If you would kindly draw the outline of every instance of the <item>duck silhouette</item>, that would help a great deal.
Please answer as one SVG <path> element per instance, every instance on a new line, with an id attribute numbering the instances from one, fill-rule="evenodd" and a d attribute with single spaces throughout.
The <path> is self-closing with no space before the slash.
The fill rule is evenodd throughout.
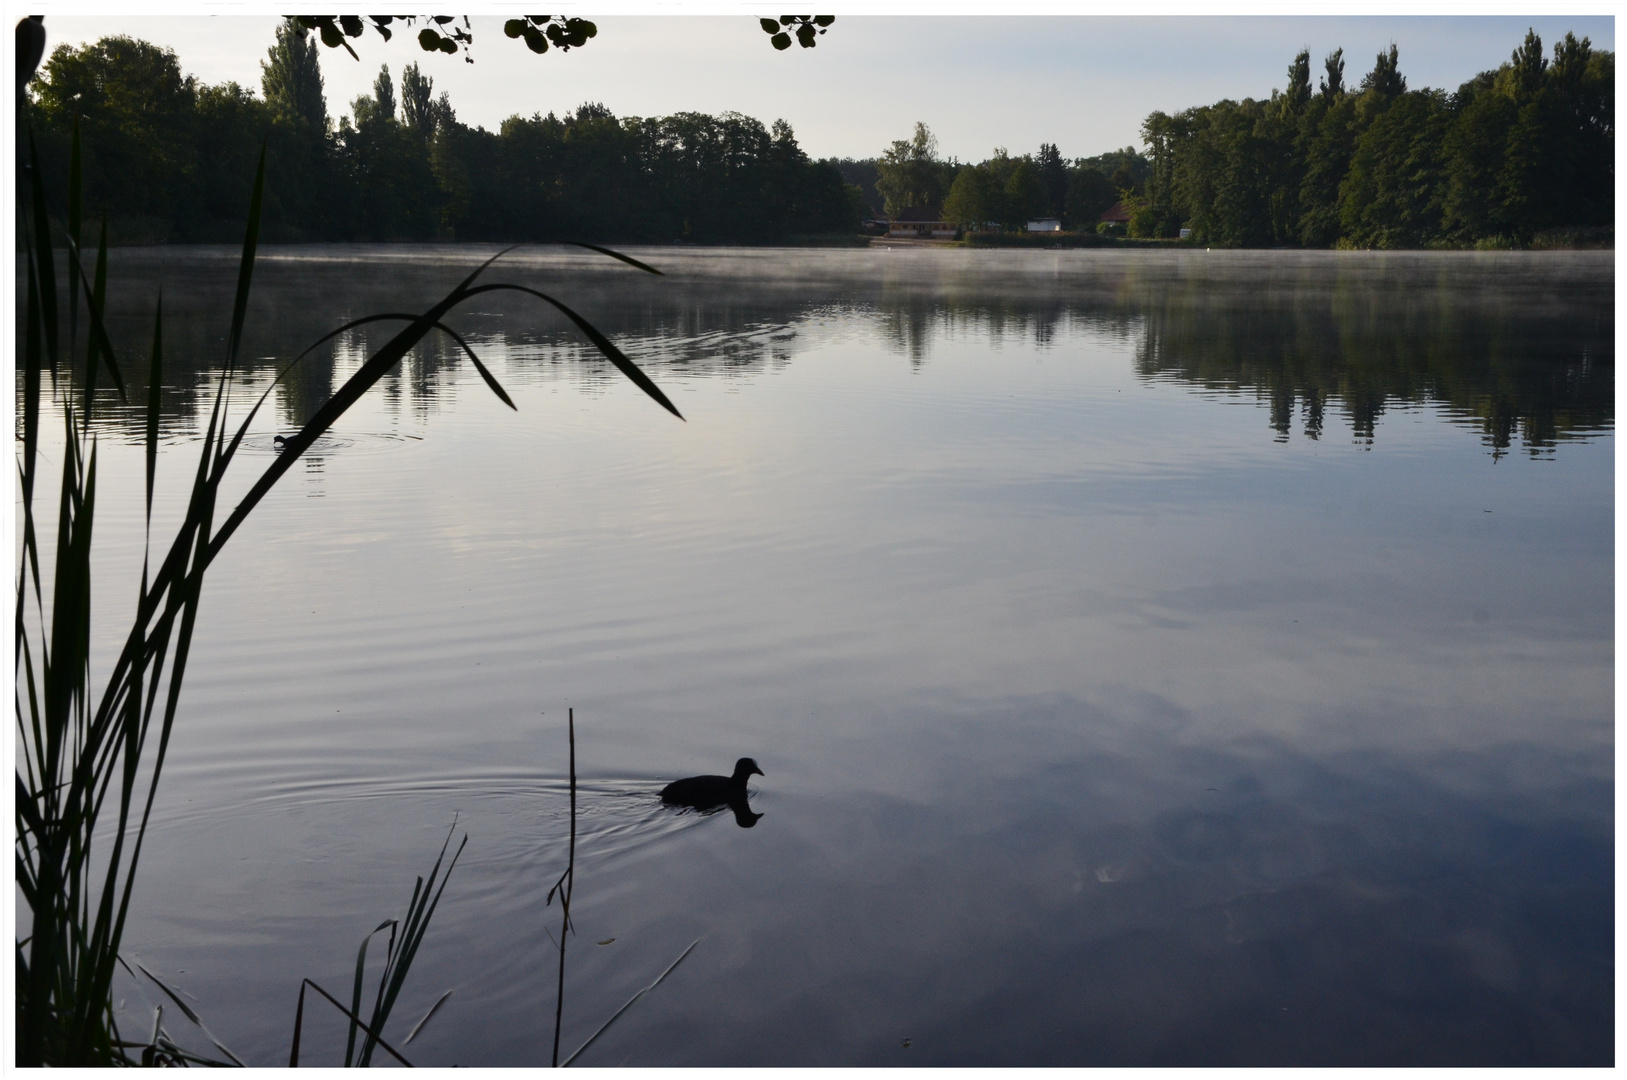
<path id="1" fill-rule="evenodd" d="M 738 825 L 744 828 L 752 827 L 762 815 L 751 811 L 747 798 L 747 780 L 750 775 L 765 775 L 752 758 L 740 758 L 731 776 L 704 775 L 675 780 L 661 791 L 661 801 L 668 806 L 688 807 L 704 812 L 727 806 L 733 811 Z"/>

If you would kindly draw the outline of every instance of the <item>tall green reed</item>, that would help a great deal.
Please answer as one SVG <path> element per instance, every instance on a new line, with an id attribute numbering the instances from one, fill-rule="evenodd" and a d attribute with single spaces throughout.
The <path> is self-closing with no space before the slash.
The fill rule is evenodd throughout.
<path id="1" fill-rule="evenodd" d="M 97 389 L 103 374 L 123 401 L 128 395 L 105 321 L 108 254 L 105 222 L 88 272 L 82 244 L 82 161 L 77 127 L 73 134 L 67 188 L 66 297 L 59 296 L 47 191 L 31 135 L 31 164 L 19 208 L 26 277 L 20 489 L 21 548 L 17 582 L 14 660 L 19 753 L 15 782 L 15 863 L 27 924 L 16 941 L 16 1062 L 20 1065 L 99 1065 L 127 1063 L 126 1049 L 150 1045 L 120 1039 L 111 991 L 139 862 L 170 741 L 199 610 L 203 577 L 230 537 L 304 452 L 431 331 L 451 337 L 500 401 L 514 403 L 463 338 L 442 321 L 461 303 L 487 292 L 525 293 L 558 309 L 636 386 L 675 416 L 683 417 L 654 383 L 598 330 L 558 299 L 520 284 L 477 282 L 501 253 L 481 265 L 431 308 L 416 314 L 379 314 L 351 321 L 318 341 L 282 370 L 234 428 L 228 392 L 242 347 L 264 195 L 266 153 L 261 152 L 242 246 L 226 352 L 180 525 L 167 547 L 154 551 L 151 533 L 164 341 L 162 300 L 155 306 L 146 412 L 145 547 L 135 615 L 98 694 L 92 684 L 91 548 L 97 497 Z M 219 488 L 256 416 L 281 378 L 335 335 L 381 321 L 406 324 L 334 392 L 217 525 Z M 41 551 L 37 498 L 42 406 L 69 368 L 81 372 L 82 394 L 59 399 L 64 447 L 52 551 Z M 403 976 L 412 956 L 391 949 L 386 982 Z M 626 255 L 582 244 L 646 272 L 659 272 Z M 370 1059 L 378 1028 L 367 1024 L 361 1058 Z"/>

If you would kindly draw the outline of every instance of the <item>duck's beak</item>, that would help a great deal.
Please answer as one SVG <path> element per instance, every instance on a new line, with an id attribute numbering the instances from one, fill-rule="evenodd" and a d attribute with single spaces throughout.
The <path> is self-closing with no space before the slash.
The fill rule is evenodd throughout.
<path id="1" fill-rule="evenodd" d="M 753 768 L 752 772 L 760 776 L 766 776 L 760 768 Z"/>

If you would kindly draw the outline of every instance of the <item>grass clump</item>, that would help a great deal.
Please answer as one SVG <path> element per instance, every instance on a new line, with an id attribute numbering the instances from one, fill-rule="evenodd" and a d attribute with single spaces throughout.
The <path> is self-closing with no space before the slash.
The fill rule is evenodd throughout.
<path id="1" fill-rule="evenodd" d="M 438 304 L 416 315 L 379 314 L 351 321 L 312 345 L 277 376 L 279 381 L 316 348 L 349 329 L 381 321 L 405 324 L 315 411 L 232 510 L 223 514 L 216 501 L 224 478 L 271 387 L 233 425 L 229 389 L 242 347 L 265 189 L 266 153 L 261 150 L 240 256 L 233 311 L 220 378 L 199 449 L 183 520 L 166 546 L 152 543 L 152 498 L 157 461 L 159 397 L 165 354 L 162 298 L 154 311 L 146 411 L 146 548 L 133 621 L 99 691 L 91 677 L 92 608 L 91 553 L 97 502 L 97 384 L 130 397 L 103 319 L 107 296 L 107 230 L 104 223 L 93 260 L 82 251 L 82 160 L 76 127 L 69 158 L 65 222 L 53 221 L 33 141 L 19 221 L 26 266 L 19 477 L 21 552 L 17 581 L 14 660 L 18 755 L 14 794 L 16 887 L 21 898 L 15 965 L 16 1065 L 90 1066 L 201 1060 L 160 1044 L 161 1023 L 146 1044 L 120 1038 L 111 996 L 137 870 L 176 717 L 206 572 L 234 532 L 306 450 L 402 358 L 433 331 L 452 337 L 501 401 L 514 403 L 464 340 L 443 321 L 460 303 L 501 289 L 529 294 L 563 312 L 624 375 L 675 416 L 680 413 L 646 375 L 592 325 L 555 298 L 520 284 L 479 282 L 497 255 L 452 288 Z M 364 942 L 350 1011 L 353 1026 L 347 1059 L 369 1064 L 379 1036 L 430 916 L 436 866 L 427 885 L 421 881 L 404 922 L 387 921 L 391 939 L 370 1023 L 359 1017 Z M 65 449 L 53 507 L 39 473 L 39 443 L 47 400 L 59 406 Z M 66 240 L 66 293 L 59 294 L 52 231 Z M 83 393 L 56 400 L 54 390 L 69 369 L 79 372 Z M 44 513 L 55 514 L 55 542 L 44 551 L 39 526 Z M 658 272 L 624 255 L 593 248 L 644 271 Z"/>

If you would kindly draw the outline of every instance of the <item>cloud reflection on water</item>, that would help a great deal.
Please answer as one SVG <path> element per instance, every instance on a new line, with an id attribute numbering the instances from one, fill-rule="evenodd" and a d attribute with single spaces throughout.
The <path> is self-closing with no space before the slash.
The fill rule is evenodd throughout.
<path id="1" fill-rule="evenodd" d="M 342 982 L 358 924 L 455 811 L 472 840 L 414 972 L 426 999 L 455 983 L 445 1014 L 416 1042 L 426 1063 L 536 1064 L 536 1018 L 550 998 L 535 886 L 560 872 L 559 712 L 575 704 L 585 765 L 580 935 L 618 946 L 572 953 L 573 1046 L 699 934 L 707 941 L 583 1059 L 592 1064 L 1578 1063 L 1609 1059 L 1612 1001 L 1613 311 L 1611 256 L 976 253 L 640 251 L 672 274 L 661 283 L 553 253 L 518 259 L 512 273 L 551 284 L 650 368 L 692 419 L 681 426 L 598 370 L 576 338 L 527 307 L 484 307 L 457 324 L 495 357 L 521 411 L 503 415 L 451 352 L 415 353 L 326 454 L 319 506 L 285 495 L 212 579 L 131 940 L 219 1010 L 210 1025 L 255 1061 L 284 1051 L 283 990 L 301 975 Z M 282 355 L 362 310 L 412 308 L 468 258 L 405 248 L 332 253 L 344 264 L 273 251 L 255 301 L 256 355 Z M 773 747 L 775 782 L 753 831 L 660 810 L 653 791 L 674 760 L 730 760 L 742 745 Z M 214 300 L 233 268 L 158 251 L 119 256 L 117 297 L 164 281 L 177 355 L 219 351 Z M 358 334 L 279 396 L 276 424 L 295 423 L 369 343 Z M 138 426 L 127 445 L 104 448 L 105 522 L 139 521 L 139 495 L 121 509 L 118 476 L 140 477 Z M 169 439 L 189 431 L 208 369 L 176 362 Z M 151 327 L 139 304 L 117 313 L 135 342 Z"/>

